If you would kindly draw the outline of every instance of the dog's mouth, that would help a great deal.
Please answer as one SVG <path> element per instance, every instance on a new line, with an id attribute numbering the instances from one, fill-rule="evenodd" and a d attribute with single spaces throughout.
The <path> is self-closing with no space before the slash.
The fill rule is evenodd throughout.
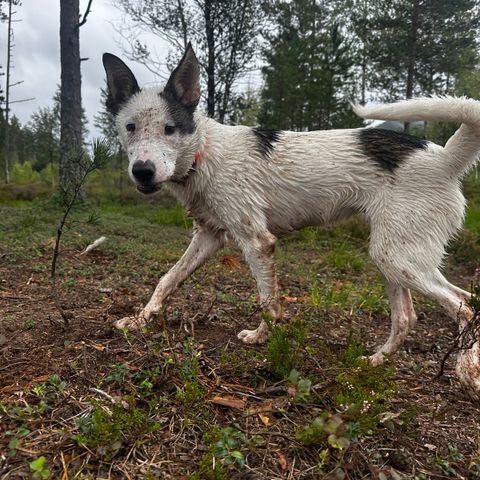
<path id="1" fill-rule="evenodd" d="M 146 195 L 155 193 L 161 189 L 161 184 L 146 184 L 148 185 L 142 184 L 137 184 L 136 186 L 137 190 L 143 194 L 147 194 Z"/>

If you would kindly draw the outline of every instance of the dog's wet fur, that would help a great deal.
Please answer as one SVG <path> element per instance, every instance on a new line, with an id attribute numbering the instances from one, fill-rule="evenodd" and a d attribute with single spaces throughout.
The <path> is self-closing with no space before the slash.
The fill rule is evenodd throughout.
<path id="1" fill-rule="evenodd" d="M 354 107 L 356 113 L 365 118 L 406 121 L 449 121 L 463 124 L 444 147 L 404 134 L 373 128 L 299 132 L 223 125 L 197 111 L 200 98 L 200 65 L 190 44 L 164 88 L 140 89 L 132 72 L 121 60 L 110 54 L 103 55 L 109 92 L 107 106 L 115 114 L 120 141 L 129 158 L 129 173 L 141 192 L 152 193 L 164 185 L 186 206 L 195 223 L 192 242 L 180 260 L 160 281 L 151 299 L 138 316 L 119 320 L 117 327 L 139 328 L 159 312 L 168 295 L 230 239 L 240 248 L 256 280 L 263 309 L 276 321 L 282 314 L 273 259 L 274 246 L 278 236 L 309 225 L 322 225 L 359 212 L 371 226 L 369 255 L 385 278 L 386 291 L 391 305 L 392 330 L 389 339 L 370 358 L 375 365 L 399 349 L 416 320 L 410 290 L 415 290 L 437 301 L 464 329 L 474 316 L 469 303 L 470 294 L 448 282 L 440 271 L 446 245 L 462 226 L 465 206 L 460 181 L 475 163 L 480 152 L 480 103 L 466 98 L 422 98 L 386 105 Z M 478 342 L 458 354 L 457 371 L 462 383 L 472 395 L 478 397 L 480 390 L 480 370 L 479 347 Z M 239 337 L 243 342 L 256 343 L 266 341 L 268 325 L 263 321 L 257 329 L 240 331 Z M 154 165 L 154 174 L 142 170 L 148 162 Z"/>

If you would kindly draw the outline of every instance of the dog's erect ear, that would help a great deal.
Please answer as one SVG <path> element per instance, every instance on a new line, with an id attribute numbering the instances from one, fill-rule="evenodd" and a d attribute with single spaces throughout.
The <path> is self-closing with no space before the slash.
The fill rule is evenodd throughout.
<path id="1" fill-rule="evenodd" d="M 124 62 L 114 55 L 107 53 L 103 53 L 103 63 L 107 77 L 108 95 L 106 103 L 107 110 L 112 113 L 117 114 L 123 104 L 134 94 L 140 91 L 140 89 L 134 75 Z"/>
<path id="2" fill-rule="evenodd" d="M 200 68 L 199 63 L 190 42 L 189 42 L 185 53 L 176 69 L 172 73 L 165 88 L 164 92 L 171 95 L 174 99 L 188 108 L 195 108 L 199 102 L 200 96 Z"/>

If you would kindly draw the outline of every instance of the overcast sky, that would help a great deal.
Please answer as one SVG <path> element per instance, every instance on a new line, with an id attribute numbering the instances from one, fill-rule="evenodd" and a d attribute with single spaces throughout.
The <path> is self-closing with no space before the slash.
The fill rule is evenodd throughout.
<path id="1" fill-rule="evenodd" d="M 28 122 L 31 113 L 39 108 L 52 105 L 52 98 L 60 82 L 59 25 L 59 10 L 60 0 L 23 0 L 23 5 L 15 8 L 17 12 L 14 18 L 21 21 L 13 24 L 14 32 L 13 69 L 11 75 L 11 83 L 23 80 L 23 83 L 12 88 L 10 95 L 12 101 L 26 98 L 35 97 L 33 101 L 11 105 L 11 112 L 19 118 L 22 124 Z M 81 57 L 89 57 L 88 61 L 82 62 L 82 101 L 88 117 L 90 136 L 98 135 L 93 125 L 93 117 L 100 109 L 100 89 L 104 84 L 104 73 L 101 58 L 103 52 L 110 52 L 122 57 L 121 49 L 118 44 L 120 37 L 111 24 L 120 21 L 122 13 L 112 5 L 112 0 L 93 0 L 92 9 L 87 22 L 80 30 L 80 39 Z M 141 85 L 149 84 L 161 81 L 144 67 L 127 61 Z M 0 26 L 0 65 L 6 67 L 6 50 L 7 24 L 3 22 Z M 80 0 L 80 9 L 82 16 L 87 4 L 88 0 Z M 1 79 L 3 90 L 5 86 L 5 75 Z M 156 39 L 146 39 L 151 42 Z"/>

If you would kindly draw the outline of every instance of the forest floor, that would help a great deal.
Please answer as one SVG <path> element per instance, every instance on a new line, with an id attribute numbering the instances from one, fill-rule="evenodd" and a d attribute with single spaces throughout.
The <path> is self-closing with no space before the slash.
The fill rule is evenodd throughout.
<path id="1" fill-rule="evenodd" d="M 403 479 L 480 478 L 480 450 L 479 409 L 462 393 L 454 372 L 454 355 L 446 359 L 443 375 L 436 378 L 458 332 L 456 322 L 446 317 L 440 307 L 420 295 L 414 298 L 419 321 L 402 350 L 382 366 L 374 368 L 360 356 L 371 353 L 389 337 L 388 306 L 379 274 L 368 259 L 368 228 L 356 217 L 332 229 L 306 229 L 279 240 L 276 256 L 285 320 L 273 328 L 266 346 L 246 346 L 235 337 L 242 328 L 254 328 L 260 322 L 255 284 L 237 249 L 229 247 L 201 269 L 168 300 L 161 319 L 139 332 L 116 331 L 113 321 L 136 312 L 148 300 L 161 274 L 173 265 L 189 242 L 189 224 L 180 208 L 160 198 L 123 203 L 110 201 L 76 211 L 64 238 L 58 268 L 56 293 L 51 289 L 50 270 L 53 243 L 60 211 L 52 202 L 14 201 L 4 193 L 0 205 L 0 479 L 35 478 L 76 479 L 363 479 Z M 445 270 L 448 279 L 470 290 L 479 264 L 480 209 L 473 205 L 467 218 L 467 228 L 452 245 Z M 82 257 L 79 252 L 101 235 L 108 237 L 104 245 Z M 480 198 L 478 183 L 469 183 L 470 197 Z M 59 313 L 58 304 L 68 321 L 67 325 Z"/>

